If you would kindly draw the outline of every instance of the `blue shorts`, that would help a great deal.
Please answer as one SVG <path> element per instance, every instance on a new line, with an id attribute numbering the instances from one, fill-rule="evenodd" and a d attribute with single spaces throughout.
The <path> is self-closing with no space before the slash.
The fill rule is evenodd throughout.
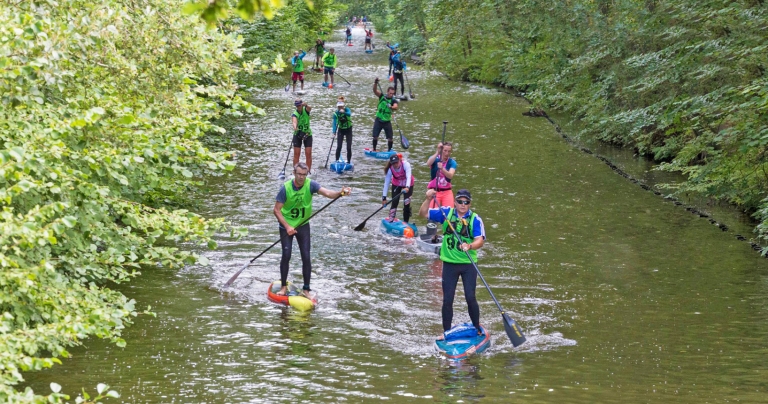
<path id="1" fill-rule="evenodd" d="M 330 74 L 332 77 L 334 73 L 334 68 L 330 67 L 324 67 L 324 74 Z"/>

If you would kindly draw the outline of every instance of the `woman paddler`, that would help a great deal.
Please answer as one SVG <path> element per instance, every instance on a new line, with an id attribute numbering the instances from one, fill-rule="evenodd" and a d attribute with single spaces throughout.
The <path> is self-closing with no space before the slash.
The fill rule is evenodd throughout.
<path id="1" fill-rule="evenodd" d="M 382 204 L 386 204 L 387 200 L 387 192 L 391 181 L 392 202 L 389 216 L 386 220 L 392 223 L 395 219 L 400 196 L 404 196 L 403 218 L 403 222 L 407 223 L 411 216 L 411 198 L 413 191 L 413 185 L 415 180 L 412 175 L 411 166 L 409 162 L 403 160 L 399 154 L 393 154 L 390 158 L 384 170 L 385 177 L 382 200 Z"/>
<path id="2" fill-rule="evenodd" d="M 426 188 L 436 190 L 437 202 L 437 206 L 434 201 L 430 202 L 430 208 L 436 208 L 440 206 L 454 207 L 454 199 L 451 183 L 456 171 L 457 165 L 456 161 L 450 157 L 452 152 L 452 143 L 448 142 L 442 143 L 437 144 L 437 152 L 428 158 L 427 164 L 430 168 L 431 180 Z"/>
<path id="3" fill-rule="evenodd" d="M 296 236 L 302 261 L 303 289 L 304 295 L 309 298 L 311 273 L 311 261 L 310 250 L 311 246 L 309 222 L 304 223 L 312 214 L 312 203 L 313 195 L 317 193 L 330 199 L 334 199 L 351 194 L 351 188 L 345 187 L 338 191 L 332 191 L 322 187 L 318 182 L 307 178 L 309 170 L 305 163 L 299 163 L 294 166 L 294 178 L 284 183 L 277 194 L 273 212 L 278 221 L 280 238 L 282 250 L 282 255 L 280 264 L 281 288 L 277 295 L 285 295 L 287 288 L 287 280 L 294 236 Z"/>
<path id="4" fill-rule="evenodd" d="M 471 193 L 465 189 L 459 190 L 456 195 L 456 208 L 444 206 L 430 210 L 429 206 L 436 193 L 434 189 L 429 189 L 426 194 L 427 198 L 420 207 L 419 215 L 435 222 L 443 224 L 443 238 L 440 253 L 440 259 L 443 263 L 442 270 L 442 289 L 443 293 L 442 314 L 442 325 L 445 332 L 451 329 L 453 314 L 453 304 L 458 280 L 461 276 L 469 316 L 473 325 L 477 330 L 478 335 L 482 334 L 479 321 L 480 313 L 475 291 L 478 275 L 477 271 L 465 252 L 469 253 L 473 260 L 477 260 L 477 250 L 484 245 L 485 235 L 483 223 L 480 217 L 471 210 Z M 457 234 L 454 234 L 446 221 L 450 222 Z"/>

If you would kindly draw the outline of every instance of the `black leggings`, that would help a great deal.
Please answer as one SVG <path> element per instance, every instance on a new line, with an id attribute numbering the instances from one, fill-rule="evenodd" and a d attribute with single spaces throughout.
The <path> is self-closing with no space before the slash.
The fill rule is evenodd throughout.
<path id="1" fill-rule="evenodd" d="M 472 323 L 476 329 L 480 329 L 479 318 L 480 314 L 475 291 L 478 277 L 477 272 L 471 263 L 463 264 L 458 264 L 443 262 L 442 273 L 442 289 L 443 293 L 442 316 L 442 322 L 444 331 L 449 331 L 452 325 L 453 311 L 453 304 L 457 285 L 459 277 L 461 277 L 470 318 Z"/>
<path id="2" fill-rule="evenodd" d="M 289 268 L 289 264 L 292 253 L 293 238 L 296 237 L 298 244 L 302 261 L 302 271 L 304 283 L 303 290 L 310 290 L 311 268 L 310 245 L 310 225 L 308 223 L 296 228 L 297 232 L 295 235 L 288 236 L 287 231 L 283 228 L 279 226 L 279 231 L 281 239 L 282 255 L 280 264 L 281 282 L 281 286 L 286 286 Z"/>
<path id="3" fill-rule="evenodd" d="M 412 185 L 409 189 L 408 193 L 404 194 L 403 220 L 404 222 L 408 222 L 411 216 L 411 197 L 414 191 Z M 391 189 L 392 195 L 392 200 L 390 210 L 390 212 L 396 212 L 397 208 L 399 204 L 400 197 L 403 196 L 400 192 L 402 191 L 404 187 L 396 186 L 393 185 Z"/>
<path id="4" fill-rule="evenodd" d="M 404 78 L 404 73 L 400 72 L 402 73 L 394 73 L 394 84 L 395 94 L 397 91 L 398 86 L 397 84 L 399 79 L 401 86 L 401 95 L 404 95 L 404 89 L 405 89 L 403 76 Z"/>
<path id="5" fill-rule="evenodd" d="M 393 131 L 391 121 L 383 122 L 377 118 L 374 120 L 373 133 L 373 149 L 376 150 L 377 145 L 379 136 L 382 130 L 384 131 L 387 139 L 388 147 L 388 151 L 391 151 L 393 144 Z"/>
<path id="6" fill-rule="evenodd" d="M 352 129 L 351 127 L 347 129 L 338 129 L 337 136 L 337 145 L 335 157 L 337 162 L 340 158 L 342 147 L 342 141 L 346 138 L 347 159 L 347 163 L 351 163 L 352 147 L 351 143 L 352 139 Z"/>

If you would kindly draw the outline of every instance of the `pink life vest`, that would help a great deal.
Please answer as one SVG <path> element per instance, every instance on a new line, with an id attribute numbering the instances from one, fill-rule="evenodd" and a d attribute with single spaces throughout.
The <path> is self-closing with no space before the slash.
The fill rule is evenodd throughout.
<path id="1" fill-rule="evenodd" d="M 405 187 L 406 179 L 406 173 L 404 165 L 405 163 L 401 162 L 399 171 L 395 169 L 394 166 L 390 166 L 390 170 L 392 174 L 392 183 L 394 186 Z M 411 188 L 415 181 L 414 175 L 411 175 L 411 179 L 410 184 L 407 186 Z"/>

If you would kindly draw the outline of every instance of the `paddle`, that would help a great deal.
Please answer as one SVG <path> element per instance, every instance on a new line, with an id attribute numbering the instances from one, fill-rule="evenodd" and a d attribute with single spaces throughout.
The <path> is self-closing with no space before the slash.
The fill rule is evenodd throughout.
<path id="1" fill-rule="evenodd" d="M 502 317 L 506 333 L 514 347 L 516 347 L 524 343 L 526 339 L 520 327 L 503 309 L 488 285 L 478 267 L 467 250 L 464 252 L 476 270 L 479 276 L 502 315 Z M 458 246 L 460 246 L 462 242 L 455 229 L 446 216 L 442 208 L 438 206 L 436 195 L 433 197 L 436 205 L 441 212 L 452 233 L 457 239 Z"/>
<path id="2" fill-rule="evenodd" d="M 337 122 L 337 129 L 335 133 L 334 131 L 334 135 L 333 137 L 331 146 L 330 146 L 328 154 L 327 159 L 323 168 L 325 168 L 327 167 L 330 156 L 335 140 L 336 139 L 339 127 L 339 125 Z"/>
<path id="3" fill-rule="evenodd" d="M 229 287 L 245 269 L 249 266 L 258 258 L 264 254 L 276 245 L 282 241 L 282 237 L 276 241 L 252 259 L 246 264 L 237 272 L 225 283 L 224 287 Z M 312 214 L 310 217 L 300 223 L 296 228 L 300 227 L 306 223 L 315 216 L 321 212 L 340 198 L 340 196 L 335 198 L 328 203 L 320 209 Z M 285 237 L 290 237 L 286 235 Z"/>
<path id="4" fill-rule="evenodd" d="M 442 142 L 444 145 L 445 141 L 446 129 L 448 121 L 443 121 L 444 126 L 442 134 Z"/>
<path id="5" fill-rule="evenodd" d="M 393 112 L 392 117 L 392 118 L 399 132 L 401 145 L 404 149 L 408 149 L 410 145 L 409 141 L 408 140 L 404 135 L 402 131 L 396 121 L 394 113 Z M 377 82 L 375 83 L 379 86 L 380 93 L 384 94 L 380 84 L 381 83 Z"/>
<path id="6" fill-rule="evenodd" d="M 289 146 L 288 152 L 287 153 L 286 158 L 283 169 L 282 170 L 279 174 L 278 177 L 279 180 L 285 180 L 285 170 L 287 165 L 288 157 L 289 159 L 291 149 L 293 145 L 292 140 L 291 143 Z"/>
<path id="7" fill-rule="evenodd" d="M 362 231 L 365 226 L 366 222 L 370 219 L 390 203 L 403 192 L 401 191 L 395 195 L 388 201 L 375 211 L 356 227 L 353 229 L 356 231 Z"/>
<path id="8" fill-rule="evenodd" d="M 408 73 L 404 72 L 405 78 L 408 85 L 409 93 L 409 97 L 412 99 L 416 98 L 412 91 L 411 87 L 410 82 L 408 79 L 407 74 Z"/>
<path id="9" fill-rule="evenodd" d="M 342 78 L 342 80 L 344 80 L 350 87 L 351 85 L 351 83 L 345 79 L 345 78 L 334 71 L 334 74 L 338 77 Z"/>
<path id="10" fill-rule="evenodd" d="M 399 132 L 401 145 L 404 149 L 408 149 L 410 145 L 409 141 L 408 140 L 404 135 L 397 122 L 395 116 L 395 114 L 392 114 L 392 118 Z"/>

